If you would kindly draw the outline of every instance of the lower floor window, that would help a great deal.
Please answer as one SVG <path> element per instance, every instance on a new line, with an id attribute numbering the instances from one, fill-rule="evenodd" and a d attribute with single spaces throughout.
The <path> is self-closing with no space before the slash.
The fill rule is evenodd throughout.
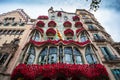
<path id="1" fill-rule="evenodd" d="M 111 70 L 116 80 L 120 80 L 120 69 L 113 69 Z"/>

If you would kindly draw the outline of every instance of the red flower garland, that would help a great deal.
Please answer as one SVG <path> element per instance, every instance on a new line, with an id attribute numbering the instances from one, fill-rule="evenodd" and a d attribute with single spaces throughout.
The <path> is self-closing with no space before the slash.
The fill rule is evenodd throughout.
<path id="1" fill-rule="evenodd" d="M 88 40 L 84 42 L 80 42 L 72 40 L 66 41 L 68 40 L 49 40 L 41 42 L 37 42 L 31 39 L 29 43 L 34 44 L 36 46 L 41 46 L 46 44 L 50 44 L 57 45 L 61 43 L 65 45 L 73 44 L 77 45 L 81 47 L 86 45 L 89 44 L 90 44 L 90 40 Z"/>
<path id="2" fill-rule="evenodd" d="M 73 16 L 73 21 L 79 21 L 81 19 L 77 16 Z"/>
<path id="3" fill-rule="evenodd" d="M 55 35 L 56 33 L 56 32 L 53 28 L 49 28 L 46 32 L 46 35 L 52 34 Z"/>
<path id="4" fill-rule="evenodd" d="M 71 27 L 72 25 L 72 23 L 68 21 L 64 22 L 63 26 L 66 27 Z"/>
<path id="5" fill-rule="evenodd" d="M 55 21 L 50 21 L 48 24 L 49 27 L 55 27 L 56 25 Z"/>
<path id="6" fill-rule="evenodd" d="M 40 19 L 47 20 L 48 18 L 48 16 L 40 16 L 36 19 Z"/>
<path id="7" fill-rule="evenodd" d="M 68 29 L 64 31 L 64 33 L 65 35 L 70 34 L 73 36 L 74 35 L 74 31 L 70 29 Z"/>
<path id="8" fill-rule="evenodd" d="M 45 25 L 46 24 L 42 21 L 38 21 L 36 25 L 40 27 L 44 27 Z"/>
<path id="9" fill-rule="evenodd" d="M 76 22 L 75 25 L 75 27 L 82 27 L 84 25 L 80 22 Z"/>
<path id="10" fill-rule="evenodd" d="M 40 76 L 47 77 L 48 77 L 52 79 L 52 78 L 56 78 L 58 75 L 56 74 L 64 74 L 66 78 L 77 76 L 83 76 L 91 80 L 98 80 L 99 78 L 101 79 L 105 78 L 103 79 L 108 80 L 108 74 L 104 66 L 100 64 L 91 64 L 93 65 L 85 64 L 81 65 L 77 64 L 67 64 L 58 63 L 54 64 L 48 64 L 44 65 L 32 64 L 33 65 L 20 64 L 14 69 L 11 76 L 11 80 L 16 80 L 16 77 L 21 77 L 18 75 L 21 75 L 24 79 L 25 80 L 36 80 L 34 79 Z"/>

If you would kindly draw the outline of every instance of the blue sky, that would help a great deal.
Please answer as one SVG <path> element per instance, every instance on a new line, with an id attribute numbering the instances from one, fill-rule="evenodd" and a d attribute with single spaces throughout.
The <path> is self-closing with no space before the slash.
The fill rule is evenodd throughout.
<path id="1" fill-rule="evenodd" d="M 37 16 L 42 15 L 47 15 L 48 8 L 49 9 L 52 5 L 54 8 L 54 10 L 60 10 L 61 8 L 65 11 L 70 12 L 75 12 L 77 8 L 78 9 L 84 9 L 89 10 L 89 7 L 91 0 L 87 0 L 89 1 L 87 3 L 86 0 L 0 0 L 0 14 L 8 12 L 14 10 L 21 8 L 24 9 L 25 12 L 32 18 L 37 18 Z M 120 21 L 120 0 L 102 0 L 102 2 L 101 2 L 99 10 L 95 12 L 92 11 L 92 12 L 95 16 L 97 19 L 109 34 L 110 34 L 114 41 L 120 42 L 120 29 L 119 25 Z"/>

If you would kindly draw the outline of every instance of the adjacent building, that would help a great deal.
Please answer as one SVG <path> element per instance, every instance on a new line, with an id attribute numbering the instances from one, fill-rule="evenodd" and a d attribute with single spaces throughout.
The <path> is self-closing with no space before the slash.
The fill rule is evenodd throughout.
<path id="1" fill-rule="evenodd" d="M 114 49 L 112 45 L 114 42 L 111 38 L 111 37 L 96 19 L 93 14 L 83 9 L 77 9 L 75 13 L 71 13 L 63 11 L 54 11 L 52 7 L 48 10 L 48 16 L 43 15 L 39 15 L 37 19 L 32 19 L 21 9 L 20 9 L 0 15 L 0 47 L 1 45 L 0 52 L 0 79 L 5 80 L 120 80 L 120 54 Z"/>

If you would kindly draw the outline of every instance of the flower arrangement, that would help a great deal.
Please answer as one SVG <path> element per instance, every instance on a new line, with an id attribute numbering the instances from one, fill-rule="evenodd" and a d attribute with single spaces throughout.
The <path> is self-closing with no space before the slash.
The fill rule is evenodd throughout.
<path id="1" fill-rule="evenodd" d="M 40 19 L 47 20 L 48 18 L 48 16 L 40 16 L 36 19 Z"/>
<path id="2" fill-rule="evenodd" d="M 73 36 L 74 35 L 74 31 L 70 29 L 68 29 L 64 31 L 64 33 L 65 35 L 70 34 Z"/>
<path id="3" fill-rule="evenodd" d="M 46 35 L 52 34 L 55 35 L 56 33 L 56 32 L 53 28 L 49 28 L 46 32 Z"/>
<path id="4" fill-rule="evenodd" d="M 83 76 L 89 79 L 90 80 L 109 80 L 108 78 L 108 74 L 105 67 L 101 64 L 82 64 L 84 65 L 76 64 L 67 64 L 57 63 L 55 64 L 49 64 L 43 65 L 33 64 L 29 65 L 27 64 L 28 65 L 24 64 L 19 64 L 13 71 L 11 76 L 11 80 L 16 80 L 17 77 L 23 77 L 24 79 L 25 80 L 34 80 L 38 77 L 41 76 L 46 77 L 52 79 L 57 77 L 59 73 L 60 74 L 64 74 L 66 78 L 68 78 L 76 76 Z"/>
<path id="5" fill-rule="evenodd" d="M 84 25 L 80 22 L 76 22 L 75 25 L 75 27 L 82 27 Z"/>
<path id="6" fill-rule="evenodd" d="M 77 16 L 73 16 L 73 21 L 79 21 L 81 19 Z"/>
<path id="7" fill-rule="evenodd" d="M 56 25 L 55 21 L 51 21 L 48 23 L 48 27 L 55 27 Z"/>
<path id="8" fill-rule="evenodd" d="M 64 22 L 63 26 L 66 27 L 71 27 L 72 25 L 72 23 L 68 21 Z"/>
<path id="9" fill-rule="evenodd" d="M 39 21 L 35 24 L 40 27 L 44 27 L 45 25 L 46 24 L 42 21 Z"/>

